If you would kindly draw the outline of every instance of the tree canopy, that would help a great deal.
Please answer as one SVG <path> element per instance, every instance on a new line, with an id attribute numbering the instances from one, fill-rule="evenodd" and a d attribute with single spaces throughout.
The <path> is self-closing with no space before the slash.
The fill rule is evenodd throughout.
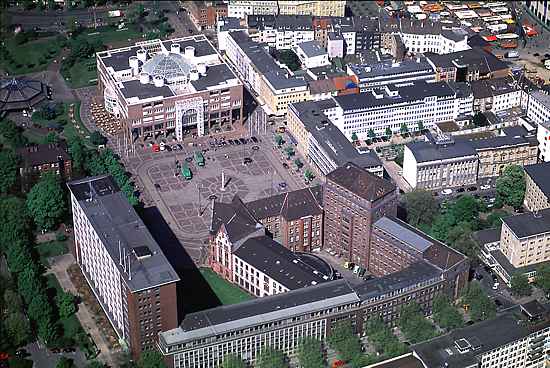
<path id="1" fill-rule="evenodd" d="M 545 264 L 541 264 L 536 270 L 536 279 L 535 281 L 537 286 L 541 288 L 546 294 L 550 293 L 550 265 Z"/>
<path id="2" fill-rule="evenodd" d="M 284 368 L 289 367 L 285 360 L 285 356 L 284 353 L 271 347 L 264 347 L 261 351 L 257 360 L 256 367 L 259 368 Z"/>
<path id="3" fill-rule="evenodd" d="M 238 356 L 234 354 L 228 354 L 224 356 L 221 368 L 246 368 L 246 365 L 244 361 Z"/>
<path id="4" fill-rule="evenodd" d="M 340 358 L 345 361 L 351 360 L 361 354 L 361 346 L 359 338 L 354 332 L 349 319 L 338 323 L 334 326 L 327 340 L 331 348 L 338 352 Z"/>
<path id="5" fill-rule="evenodd" d="M 517 208 L 521 207 L 524 199 L 526 187 L 524 168 L 518 165 L 509 165 L 504 170 L 501 176 L 496 181 L 496 186 L 497 200 L 500 200 L 504 204 Z"/>
<path id="6" fill-rule="evenodd" d="M 531 295 L 532 291 L 532 287 L 527 277 L 524 273 L 518 273 L 512 275 L 510 282 L 512 293 L 517 296 L 527 296 Z"/>
<path id="7" fill-rule="evenodd" d="M 42 176 L 38 183 L 33 186 L 27 197 L 27 207 L 36 225 L 41 229 L 53 229 L 59 224 L 66 212 L 66 203 L 64 193 L 58 178 L 54 173 L 48 172 Z"/>
<path id="8" fill-rule="evenodd" d="M 318 368 L 323 366 L 324 361 L 322 345 L 321 341 L 316 339 L 312 337 L 305 337 L 299 342 L 297 352 L 298 359 L 302 368 Z"/>
<path id="9" fill-rule="evenodd" d="M 464 303 L 469 305 L 469 314 L 472 320 L 477 321 L 491 319 L 495 317 L 496 313 L 496 306 L 494 302 L 489 298 L 487 294 L 476 280 L 469 283 L 467 290 L 465 290 L 463 299 Z"/>
<path id="10" fill-rule="evenodd" d="M 404 354 L 407 350 L 407 347 L 402 343 L 397 338 L 392 332 L 391 328 L 384 323 L 379 317 L 368 320 L 366 327 L 366 332 L 368 336 L 368 341 L 372 343 L 378 353 L 382 354 L 385 358 L 390 358 Z"/>
<path id="11" fill-rule="evenodd" d="M 429 339 L 437 335 L 434 327 L 425 317 L 422 312 L 420 305 L 415 302 L 411 302 L 402 308 L 398 323 L 399 327 L 408 340 L 412 343 L 418 343 Z"/>
<path id="12" fill-rule="evenodd" d="M 431 192 L 421 189 L 416 189 L 410 192 L 409 192 L 404 195 L 404 201 L 407 212 L 407 219 L 408 223 L 415 227 L 422 223 L 425 224 L 431 224 L 439 212 L 439 207 Z"/>
<path id="13" fill-rule="evenodd" d="M 444 295 L 439 295 L 434 298 L 433 307 L 433 317 L 435 322 L 441 327 L 447 329 L 453 329 L 457 328 L 462 327 L 464 322 L 462 316 L 458 310 L 452 305 L 448 297 Z"/>
<path id="14" fill-rule="evenodd" d="M 160 352 L 155 350 L 156 351 L 148 351 L 142 352 L 139 359 L 137 363 L 137 368 L 166 368 L 163 358 Z"/>
<path id="15" fill-rule="evenodd" d="M 0 193 L 6 193 L 16 184 L 17 180 L 18 173 L 17 169 L 18 159 L 15 153 L 11 150 L 4 150 L 0 152 Z"/>

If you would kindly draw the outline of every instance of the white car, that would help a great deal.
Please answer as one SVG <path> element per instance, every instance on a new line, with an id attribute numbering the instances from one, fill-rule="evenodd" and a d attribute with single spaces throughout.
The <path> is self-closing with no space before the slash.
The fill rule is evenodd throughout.
<path id="1" fill-rule="evenodd" d="M 166 144 L 163 142 L 161 142 L 159 146 L 160 146 L 160 150 L 163 151 L 166 149 Z"/>
<path id="2" fill-rule="evenodd" d="M 488 190 L 492 187 L 488 184 L 484 185 L 481 185 L 480 188 L 482 190 Z"/>
<path id="3" fill-rule="evenodd" d="M 451 195 L 453 193 L 452 189 L 443 189 L 445 190 L 441 191 L 441 194 L 444 195 Z"/>
<path id="4" fill-rule="evenodd" d="M 497 281 L 496 284 L 495 282 L 492 288 L 494 290 L 498 290 L 499 284 Z"/>

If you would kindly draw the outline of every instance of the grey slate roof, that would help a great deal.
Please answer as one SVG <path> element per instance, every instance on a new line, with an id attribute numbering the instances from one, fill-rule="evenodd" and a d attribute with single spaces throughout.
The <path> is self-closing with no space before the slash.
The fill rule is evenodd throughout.
<path id="1" fill-rule="evenodd" d="M 190 82 L 197 91 L 205 90 L 209 87 L 219 86 L 223 86 L 228 80 L 237 79 L 235 75 L 231 70 L 226 64 L 220 64 L 214 65 L 208 67 L 207 71 L 205 76 L 201 76 L 198 80 Z"/>
<path id="2" fill-rule="evenodd" d="M 368 92 L 357 94 L 353 94 L 333 97 L 336 103 L 344 110 L 344 114 L 348 113 L 352 110 L 366 109 L 398 104 L 406 103 L 423 102 L 425 97 L 433 96 L 441 98 L 448 97 L 454 97 L 455 93 L 445 81 L 441 82 L 428 83 L 422 80 L 406 83 L 398 87 L 394 85 L 390 85 L 391 90 L 398 90 L 398 96 L 388 96 L 382 88 L 376 93 L 380 92 L 385 95 L 381 98 L 376 98 L 372 92 Z"/>
<path id="3" fill-rule="evenodd" d="M 498 136 L 496 137 L 474 139 L 468 140 L 467 143 L 475 149 L 480 150 L 491 149 L 503 147 L 518 146 L 527 146 L 531 144 L 526 138 L 519 136 L 520 137 L 504 136 Z"/>
<path id="4" fill-rule="evenodd" d="M 423 362 L 430 368 L 461 368 L 473 366 L 477 366 L 479 356 L 494 349 L 523 338 L 527 336 L 533 332 L 541 330 L 550 326 L 550 322 L 546 320 L 536 325 L 531 325 L 525 320 L 521 318 L 520 307 L 515 308 L 493 319 L 480 322 L 473 325 L 455 330 L 443 336 L 413 346 L 413 349 Z M 455 342 L 464 338 L 469 344 L 477 348 L 461 354 L 456 347 Z"/>
<path id="5" fill-rule="evenodd" d="M 325 282 L 329 280 L 329 275 L 324 275 L 307 263 L 302 260 L 290 250 L 267 236 L 248 238 L 239 248 L 234 251 L 234 255 L 275 280 L 284 286 L 291 290 L 307 287 Z"/>
<path id="6" fill-rule="evenodd" d="M 12 78 L 10 79 L 4 79 L 0 80 L 0 111 L 20 110 L 29 108 L 46 99 L 46 94 L 47 88 L 41 81 L 24 78 Z"/>
<path id="7" fill-rule="evenodd" d="M 508 93 L 519 90 L 516 83 L 512 77 L 505 77 L 501 78 L 497 78 L 481 80 L 471 81 L 471 88 L 475 99 L 482 99 L 500 95 Z"/>
<path id="8" fill-rule="evenodd" d="M 419 252 L 423 252 L 432 245 L 433 241 L 424 236 L 422 236 L 418 233 L 412 230 L 409 225 L 396 218 L 384 216 L 375 222 L 373 226 L 378 228 L 397 238 L 404 243 L 414 248 Z"/>
<path id="9" fill-rule="evenodd" d="M 503 222 L 511 229 L 518 238 L 522 238 L 544 233 L 550 232 L 550 208 L 535 212 L 529 212 L 503 218 Z"/>
<path id="10" fill-rule="evenodd" d="M 61 142 L 57 144 L 43 144 L 25 147 L 17 149 L 17 154 L 22 158 L 23 167 L 28 166 L 36 166 L 44 164 L 57 163 L 60 158 L 65 161 L 72 160 L 68 152 L 67 146 L 65 142 Z"/>
<path id="11" fill-rule="evenodd" d="M 544 194 L 550 199 L 550 161 L 541 163 L 530 165 L 525 166 L 524 169 L 526 173 L 535 183 Z"/>
<path id="12" fill-rule="evenodd" d="M 469 50 L 459 51 L 452 53 L 440 55 L 439 54 L 425 53 L 426 57 L 437 67 L 448 68 L 462 66 L 468 66 L 469 71 L 478 70 L 483 75 L 500 70 L 508 69 L 509 68 L 508 64 L 500 60 L 490 53 L 478 48 L 473 48 Z"/>
<path id="13" fill-rule="evenodd" d="M 445 160 L 477 155 L 475 150 L 469 143 L 459 140 L 455 141 L 457 142 L 446 144 L 436 144 L 429 142 L 415 142 L 407 144 L 406 147 L 410 149 L 415 158 L 418 163 Z"/>
<path id="14" fill-rule="evenodd" d="M 383 77 L 392 78 L 397 75 L 406 74 L 416 75 L 427 74 L 431 74 L 435 79 L 435 72 L 433 68 L 424 56 L 420 56 L 417 58 L 407 58 L 399 62 L 395 62 L 394 60 L 382 60 L 376 63 L 371 63 L 363 65 L 355 64 L 348 65 L 349 67 L 358 77 L 360 82 L 364 79 L 370 79 L 383 80 Z"/>
<path id="15" fill-rule="evenodd" d="M 260 199 L 246 203 L 246 206 L 256 219 L 262 219 L 282 215 L 288 221 L 299 219 L 305 216 L 313 216 L 321 214 L 323 210 L 322 205 L 322 186 L 319 185 L 314 187 L 309 187 Z"/>
<path id="16" fill-rule="evenodd" d="M 165 284 L 176 282 L 179 278 L 145 225 L 116 184 L 111 176 L 104 175 L 72 181 L 67 184 L 71 192 L 78 202 L 95 231 L 103 243 L 109 255 L 119 271 L 121 276 L 128 288 L 134 292 L 159 286 Z M 130 260 L 131 279 L 119 262 L 119 245 L 129 253 Z M 152 255 L 146 258 L 138 259 L 135 248 L 144 249 L 140 247 L 147 247 Z"/>
<path id="17" fill-rule="evenodd" d="M 500 241 L 501 231 L 501 226 L 497 227 L 499 228 L 491 229 L 486 229 L 477 231 L 472 234 L 472 238 L 481 246 L 486 244 L 498 242 Z"/>
<path id="18" fill-rule="evenodd" d="M 116 72 L 124 70 L 130 69 L 129 62 L 129 56 L 136 56 L 138 50 L 143 47 L 137 46 L 133 46 L 125 50 L 121 50 L 116 52 L 104 52 L 98 53 L 98 57 L 102 60 L 106 67 L 111 67 Z M 101 56 L 103 55 L 110 55 L 108 56 Z"/>
<path id="19" fill-rule="evenodd" d="M 379 177 L 352 163 L 346 163 L 330 173 L 325 177 L 329 180 L 343 187 L 358 196 L 372 202 L 382 198 L 396 190 L 396 186 L 388 180 Z"/>
<path id="20" fill-rule="evenodd" d="M 210 233 L 212 234 L 216 234 L 222 225 L 225 226 L 225 230 L 229 238 L 233 243 L 257 231 L 263 227 L 254 217 L 246 207 L 240 198 L 236 195 L 230 203 L 214 202 L 211 218 Z"/>

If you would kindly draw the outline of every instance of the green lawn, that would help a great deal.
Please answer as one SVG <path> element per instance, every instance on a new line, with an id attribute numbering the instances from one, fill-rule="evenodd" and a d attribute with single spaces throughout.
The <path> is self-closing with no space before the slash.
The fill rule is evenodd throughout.
<path id="1" fill-rule="evenodd" d="M 40 243 L 35 246 L 35 250 L 36 249 L 40 257 L 42 264 L 45 264 L 47 258 L 64 254 L 68 253 L 68 248 L 66 242 L 58 241 L 49 241 L 51 242 Z"/>
<path id="2" fill-rule="evenodd" d="M 200 271 L 202 275 L 212 290 L 216 295 L 220 301 L 223 305 L 234 304 L 253 299 L 253 297 L 238 287 L 224 280 L 211 270 L 210 269 L 202 268 Z"/>
<path id="3" fill-rule="evenodd" d="M 23 137 L 24 135 L 28 140 L 31 143 L 37 144 L 41 144 L 45 142 L 44 141 L 45 135 L 40 134 L 34 131 L 29 130 L 25 130 L 23 133 Z"/>
<path id="4" fill-rule="evenodd" d="M 95 85 L 97 81 L 97 77 L 96 62 L 94 57 L 84 60 L 80 60 L 72 66 L 69 70 L 69 75 L 64 77 L 71 88 L 75 89 L 93 85 Z"/>
<path id="5" fill-rule="evenodd" d="M 12 37 L 6 41 L 6 47 L 12 56 L 13 61 L 3 60 L 0 61 L 2 68 L 6 69 L 11 75 L 18 74 L 24 74 L 38 71 L 46 69 L 48 65 L 52 62 L 53 58 L 59 56 L 60 48 L 54 37 L 49 37 L 28 42 L 21 45 L 16 45 Z"/>
<path id="6" fill-rule="evenodd" d="M 87 29 L 82 32 L 77 38 L 84 37 L 91 43 L 97 39 L 101 39 L 102 43 L 106 45 L 115 45 L 120 46 L 127 45 L 136 41 L 141 38 L 142 35 L 136 27 L 132 26 L 128 26 L 128 27 L 121 30 L 111 27 L 99 27 L 96 29 Z"/>
<path id="7" fill-rule="evenodd" d="M 75 102 L 74 114 L 75 118 L 75 124 L 69 119 L 67 119 L 68 123 L 64 126 L 63 135 L 65 139 L 69 140 L 76 136 L 80 136 L 88 145 L 92 146 L 89 140 L 90 133 L 89 131 L 82 122 L 80 118 L 80 106 L 81 101 Z M 80 129 L 76 128 L 79 127 Z"/>

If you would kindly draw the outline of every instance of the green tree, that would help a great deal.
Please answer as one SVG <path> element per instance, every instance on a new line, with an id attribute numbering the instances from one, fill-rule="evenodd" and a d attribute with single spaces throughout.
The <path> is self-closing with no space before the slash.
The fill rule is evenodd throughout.
<path id="1" fill-rule="evenodd" d="M 59 312 L 60 317 L 63 319 L 67 318 L 76 312 L 75 296 L 68 292 L 60 292 L 56 297 L 56 302 Z"/>
<path id="2" fill-rule="evenodd" d="M 439 295 L 434 298 L 433 307 L 433 316 L 434 320 L 440 327 L 448 329 L 453 329 L 458 328 L 463 326 L 463 320 L 462 316 L 458 310 L 451 304 L 450 300 L 445 295 Z"/>
<path id="3" fill-rule="evenodd" d="M 385 134 L 388 138 L 392 136 L 393 134 L 393 132 L 390 127 L 387 127 L 385 131 Z"/>
<path id="4" fill-rule="evenodd" d="M 285 361 L 285 357 L 284 353 L 271 347 L 264 347 L 261 351 L 257 360 L 256 367 L 259 368 L 285 368 L 289 366 Z"/>
<path id="5" fill-rule="evenodd" d="M 70 34 L 74 34 L 75 33 L 80 29 L 80 25 L 77 20 L 76 17 L 72 16 L 67 19 L 67 29 Z"/>
<path id="6" fill-rule="evenodd" d="M 278 50 L 276 57 L 279 62 L 286 65 L 291 71 L 296 71 L 300 69 L 301 68 L 301 64 L 300 60 L 296 54 L 291 50 L 280 50 L 279 52 Z"/>
<path id="7" fill-rule="evenodd" d="M 526 186 L 524 169 L 518 165 L 509 165 L 504 170 L 501 176 L 496 181 L 496 187 L 497 199 L 501 200 L 505 204 L 509 205 L 517 209 L 521 207 L 524 199 Z"/>
<path id="8" fill-rule="evenodd" d="M 20 312 L 9 313 L 4 322 L 3 322 L 7 333 L 13 344 L 18 347 L 26 344 L 30 339 L 32 337 L 30 324 L 26 317 Z"/>
<path id="9" fill-rule="evenodd" d="M 84 174 L 85 170 L 85 165 L 88 155 L 88 151 L 82 140 L 79 136 L 75 136 L 75 138 L 69 140 L 69 153 L 71 157 L 72 161 L 72 166 L 75 171 L 80 174 Z"/>
<path id="10" fill-rule="evenodd" d="M 234 354 L 229 354 L 224 356 L 221 368 L 246 368 L 246 365 L 244 361 L 238 356 Z"/>
<path id="11" fill-rule="evenodd" d="M 24 146 L 27 142 L 26 138 L 22 134 L 22 129 L 16 125 L 12 120 L 5 120 L 0 121 L 0 135 L 2 135 L 10 145 L 13 148 L 20 147 Z"/>
<path id="12" fill-rule="evenodd" d="M 91 133 L 90 138 L 91 143 L 95 145 L 102 145 L 106 144 L 107 140 L 99 131 L 95 131 Z"/>
<path id="13" fill-rule="evenodd" d="M 372 128 L 371 127 L 368 131 L 368 133 L 367 133 L 369 138 L 373 139 L 376 138 L 376 134 Z"/>
<path id="14" fill-rule="evenodd" d="M 357 135 L 356 132 L 353 132 L 351 136 L 351 140 L 354 142 L 357 142 L 359 140 Z"/>
<path id="15" fill-rule="evenodd" d="M 543 290 L 546 294 L 550 293 L 550 265 L 542 264 L 536 269 L 536 279 L 535 281 L 537 286 Z"/>
<path id="16" fill-rule="evenodd" d="M 126 19 L 125 17 L 126 22 L 130 24 L 134 24 L 138 22 L 143 18 L 145 11 L 143 4 L 139 3 L 135 3 L 130 6 L 130 7 L 126 13 Z"/>
<path id="17" fill-rule="evenodd" d="M 28 306 L 27 312 L 30 319 L 35 321 L 39 321 L 43 319 L 50 319 L 53 313 L 52 307 L 49 302 L 48 297 L 44 294 L 43 289 L 35 291 L 35 292 Z"/>
<path id="18" fill-rule="evenodd" d="M 488 296 L 477 281 L 473 281 L 469 283 L 469 284 L 464 294 L 464 302 L 470 306 L 469 313 L 472 320 L 477 321 L 491 319 L 495 317 L 496 313 L 496 308 L 495 304 Z"/>
<path id="19" fill-rule="evenodd" d="M 316 339 L 312 337 L 305 337 L 299 342 L 297 352 L 297 356 L 299 361 L 302 368 L 318 368 L 323 366 L 324 360 L 322 345 L 321 341 Z"/>
<path id="20" fill-rule="evenodd" d="M 47 345 L 49 345 L 54 342 L 55 342 L 58 337 L 58 329 L 56 325 L 51 318 L 41 318 L 37 323 L 37 334 L 42 341 Z"/>
<path id="21" fill-rule="evenodd" d="M 63 356 L 59 359 L 59 360 L 56 365 L 56 368 L 70 368 L 74 367 L 74 363 L 72 359 L 67 358 Z"/>
<path id="22" fill-rule="evenodd" d="M 8 265 L 13 273 L 17 274 L 30 267 L 33 261 L 31 253 L 28 246 L 24 245 L 21 241 L 15 241 L 11 245 L 6 252 Z"/>
<path id="23" fill-rule="evenodd" d="M 284 142 L 283 137 L 281 135 L 277 134 L 276 136 L 275 134 L 275 141 L 277 145 L 278 146 L 280 147 Z"/>
<path id="24" fill-rule="evenodd" d="M 95 360 L 93 360 L 87 364 L 86 368 L 106 368 L 105 364 L 102 363 L 102 362 Z"/>
<path id="25" fill-rule="evenodd" d="M 54 173 L 49 172 L 42 176 L 39 182 L 33 186 L 27 197 L 27 207 L 36 225 L 41 229 L 45 229 L 49 230 L 54 228 L 62 219 L 66 212 L 66 205 L 63 190 L 58 179 Z"/>
<path id="26" fill-rule="evenodd" d="M 7 288 L 4 292 L 3 299 L 3 303 L 8 313 L 13 313 L 20 312 L 23 308 L 23 303 L 21 298 L 20 295 L 10 288 Z M 1 283 L 4 280 L 0 280 Z"/>
<path id="27" fill-rule="evenodd" d="M 49 144 L 56 144 L 60 142 L 60 139 L 58 135 L 54 132 L 49 132 L 44 138 L 44 143 Z"/>
<path id="28" fill-rule="evenodd" d="M 0 249 L 7 251 L 8 247 L 16 241 L 26 243 L 31 241 L 31 226 L 26 211 L 25 200 L 15 197 L 4 197 L 0 199 Z"/>
<path id="29" fill-rule="evenodd" d="M 13 151 L 9 150 L 0 151 L 0 193 L 7 193 L 14 186 L 17 181 L 17 171 L 18 161 L 17 157 Z"/>
<path id="30" fill-rule="evenodd" d="M 415 302 L 411 302 L 407 306 L 402 307 L 398 324 L 401 330 L 411 343 L 418 343 L 429 339 L 437 335 L 434 327 L 425 317 L 422 312 L 420 305 Z"/>
<path id="31" fill-rule="evenodd" d="M 37 290 L 42 290 L 42 284 L 37 271 L 36 271 L 35 267 L 27 267 L 21 272 L 17 275 L 18 290 L 23 299 L 26 303 L 30 303 Z"/>
<path id="32" fill-rule="evenodd" d="M 528 296 L 532 294 L 532 287 L 526 275 L 522 273 L 517 273 L 512 276 L 510 281 L 512 293 L 517 296 Z"/>
<path id="33" fill-rule="evenodd" d="M 295 152 L 293 147 L 289 145 L 285 149 L 285 151 L 288 156 L 289 157 L 295 155 Z"/>
<path id="34" fill-rule="evenodd" d="M 409 131 L 408 127 L 406 123 L 402 123 L 400 127 L 400 131 L 401 135 L 404 135 L 408 133 Z"/>
<path id="35" fill-rule="evenodd" d="M 496 210 L 492 212 L 487 216 L 486 224 L 491 228 L 495 228 L 499 227 L 502 223 L 502 218 L 504 218 L 510 216 L 508 212 L 501 210 Z"/>
<path id="36" fill-rule="evenodd" d="M 137 364 L 137 368 L 164 368 L 166 367 L 164 363 L 162 355 L 157 351 L 146 351 L 141 354 Z"/>
<path id="37" fill-rule="evenodd" d="M 410 192 L 409 192 L 404 195 L 404 201 L 407 212 L 407 220 L 411 225 L 416 227 L 420 224 L 431 224 L 439 212 L 439 207 L 431 192 L 421 189 L 416 189 Z"/>
<path id="38" fill-rule="evenodd" d="M 487 118 L 483 113 L 479 112 L 473 116 L 473 117 L 472 121 L 476 128 L 477 127 L 481 127 L 489 125 L 488 119 Z"/>
<path id="39" fill-rule="evenodd" d="M 332 330 L 327 341 L 332 348 L 338 352 L 340 358 L 345 361 L 348 361 L 356 357 L 361 354 L 361 346 L 359 338 L 354 332 L 350 321 L 346 320 L 338 323 Z"/>
<path id="40" fill-rule="evenodd" d="M 306 169 L 304 173 L 304 176 L 306 180 L 310 181 L 314 179 L 315 177 L 315 176 L 311 170 L 307 169 Z"/>
<path id="41" fill-rule="evenodd" d="M 422 121 L 418 121 L 417 126 L 418 131 L 421 132 L 424 130 L 424 123 Z"/>
<path id="42" fill-rule="evenodd" d="M 295 158 L 294 163 L 298 169 L 302 168 L 304 165 L 301 161 L 300 159 L 296 159 Z"/>

